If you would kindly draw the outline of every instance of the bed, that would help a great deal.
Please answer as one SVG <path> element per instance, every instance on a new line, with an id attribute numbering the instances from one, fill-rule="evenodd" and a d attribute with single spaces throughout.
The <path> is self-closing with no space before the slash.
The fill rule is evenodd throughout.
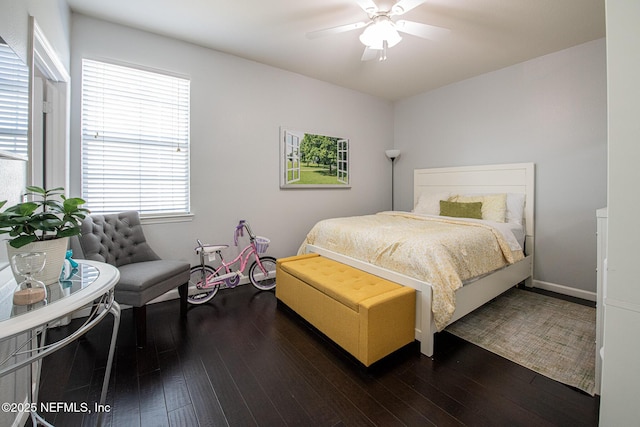
<path id="1" fill-rule="evenodd" d="M 360 217 L 338 218 L 321 221 L 310 231 L 299 252 L 313 252 L 403 285 L 417 290 L 415 337 L 420 343 L 421 353 L 432 357 L 434 350 L 434 334 L 522 281 L 528 286 L 532 285 L 534 243 L 534 163 L 420 169 L 414 170 L 414 212 L 384 212 Z M 482 248 L 491 247 L 491 252 L 501 251 L 502 264 L 495 260 L 480 260 L 483 267 L 465 265 L 457 278 L 449 273 L 449 267 L 437 260 L 438 268 L 425 268 L 405 253 L 400 256 L 393 253 L 405 244 L 388 244 L 391 235 L 412 234 L 395 228 L 398 223 L 410 222 L 421 227 L 435 227 L 451 241 L 456 241 L 457 228 L 471 229 Z M 453 203 L 453 207 L 465 206 L 479 209 L 478 201 L 485 201 L 481 206 L 489 207 L 497 196 L 508 197 L 505 224 L 459 218 L 433 216 L 433 203 L 440 200 L 460 202 L 464 205 Z M 362 252 L 362 247 L 375 246 L 364 234 L 379 234 L 382 244 L 373 255 Z M 318 229 L 327 225 L 341 231 L 334 236 L 319 239 Z M 437 252 L 438 245 L 418 249 L 424 253 Z M 522 205 L 518 209 L 508 209 L 514 200 Z M 482 210 L 482 217 L 492 219 L 490 210 Z M 496 243 L 487 243 L 482 240 L 492 235 Z M 461 247 L 458 251 L 476 251 L 471 247 Z M 505 228 L 518 230 L 512 236 Z M 406 259 L 408 265 L 400 265 L 398 261 Z M 442 279 L 448 284 L 442 289 Z M 490 268 L 483 272 L 477 268 Z M 514 245 L 514 235 L 519 244 Z M 352 228 L 350 223 L 359 225 Z"/>

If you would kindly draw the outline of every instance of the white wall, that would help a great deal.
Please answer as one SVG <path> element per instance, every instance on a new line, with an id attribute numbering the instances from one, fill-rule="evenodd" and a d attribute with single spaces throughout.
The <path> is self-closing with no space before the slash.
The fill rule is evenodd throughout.
<path id="1" fill-rule="evenodd" d="M 606 87 L 605 40 L 601 39 L 460 82 L 398 102 L 395 107 L 395 147 L 403 152 L 396 164 L 396 207 L 405 210 L 412 208 L 412 172 L 414 168 L 525 162 L 536 162 L 536 242 L 534 279 L 595 293 L 596 275 L 595 210 L 606 205 Z"/>
<path id="2" fill-rule="evenodd" d="M 72 18 L 72 65 L 71 180 L 73 193 L 79 194 L 80 172 L 80 107 L 81 59 L 85 57 L 129 63 L 188 76 L 191 80 L 191 186 L 193 221 L 145 226 L 147 237 L 162 256 L 197 261 L 192 254 L 196 238 L 213 243 L 232 243 L 234 227 L 239 219 L 249 220 L 255 233 L 271 238 L 270 254 L 277 257 L 294 254 L 311 226 L 320 218 L 370 213 L 390 208 L 390 164 L 383 152 L 392 145 L 392 104 L 372 97 L 295 74 L 183 42 L 74 14 Z M 350 189 L 328 190 L 279 190 L 279 129 L 280 125 L 300 130 L 350 138 Z"/>

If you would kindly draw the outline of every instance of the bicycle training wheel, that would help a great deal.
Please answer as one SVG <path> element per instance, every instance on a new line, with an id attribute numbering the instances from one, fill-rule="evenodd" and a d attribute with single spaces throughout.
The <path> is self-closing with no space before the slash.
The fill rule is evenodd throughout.
<path id="1" fill-rule="evenodd" d="M 257 261 L 252 264 L 249 271 L 249 277 L 251 282 L 257 289 L 264 290 L 268 290 L 273 289 L 276 285 L 276 279 L 275 275 L 276 269 L 276 259 L 272 257 L 260 257 L 259 260 L 267 274 L 264 274 Z"/>
<path id="2" fill-rule="evenodd" d="M 214 269 L 208 266 L 195 266 L 190 269 L 189 290 L 189 294 L 187 298 L 187 301 L 192 304 L 201 304 L 205 303 L 213 298 L 219 289 L 219 283 L 213 286 L 205 289 L 198 289 L 197 285 L 203 281 L 203 268 L 204 270 L 204 277 L 208 277 L 212 275 L 217 275 Z"/>

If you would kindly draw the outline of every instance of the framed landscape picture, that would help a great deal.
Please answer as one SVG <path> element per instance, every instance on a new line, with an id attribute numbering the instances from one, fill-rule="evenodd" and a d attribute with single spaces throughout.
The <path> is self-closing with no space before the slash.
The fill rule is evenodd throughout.
<path id="1" fill-rule="evenodd" d="M 349 140 L 345 138 L 304 132 L 286 128 L 280 128 L 280 188 L 349 188 Z"/>

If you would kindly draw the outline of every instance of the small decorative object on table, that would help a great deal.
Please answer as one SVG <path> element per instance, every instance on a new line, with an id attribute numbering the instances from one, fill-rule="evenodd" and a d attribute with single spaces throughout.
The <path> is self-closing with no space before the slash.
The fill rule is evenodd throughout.
<path id="1" fill-rule="evenodd" d="M 73 254 L 73 250 L 67 250 L 61 274 L 60 276 L 60 280 L 67 280 L 73 275 L 76 270 L 77 272 L 78 263 L 72 259 Z"/>
<path id="2" fill-rule="evenodd" d="M 14 255 L 10 260 L 15 271 L 24 276 L 24 280 L 17 285 L 13 297 L 13 301 L 14 305 L 30 305 L 42 301 L 46 304 L 47 298 L 47 290 L 44 283 L 32 277 L 42 271 L 46 263 L 46 254 L 41 252 L 32 252 L 28 253 L 22 253 Z"/>

